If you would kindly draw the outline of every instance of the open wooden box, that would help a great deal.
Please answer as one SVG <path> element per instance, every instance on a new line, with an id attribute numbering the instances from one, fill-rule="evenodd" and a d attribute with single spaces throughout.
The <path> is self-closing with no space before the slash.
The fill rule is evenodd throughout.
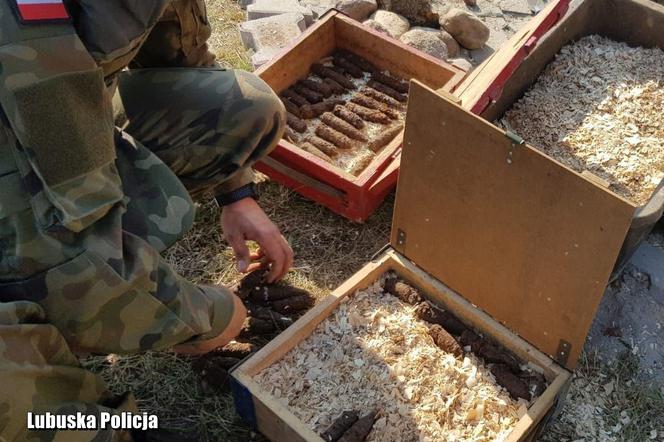
<path id="1" fill-rule="evenodd" d="M 512 431 L 509 440 L 530 440 L 539 430 L 562 396 L 581 350 L 634 209 L 599 186 L 588 186 L 581 176 L 560 166 L 528 146 L 517 145 L 502 131 L 418 82 L 412 81 L 390 248 L 360 271 L 232 373 L 238 412 L 266 436 L 273 441 L 318 441 L 322 440 L 253 380 L 253 376 L 276 361 L 300 343 L 347 297 L 368 286 L 389 269 L 420 289 L 431 300 L 526 361 L 542 368 L 550 385 L 531 406 Z"/>
<path id="2" fill-rule="evenodd" d="M 308 76 L 312 64 L 333 53 L 334 49 L 345 49 L 366 59 L 381 69 L 385 69 L 406 80 L 417 79 L 431 87 L 451 91 L 467 75 L 462 69 L 434 58 L 360 24 L 339 12 L 332 10 L 325 15 L 289 47 L 267 64 L 255 72 L 279 94 L 298 80 Z M 394 186 L 397 180 L 398 160 L 403 135 L 399 135 L 383 149 L 359 176 L 355 176 L 320 159 L 285 140 L 281 140 L 270 156 L 257 164 L 256 169 L 301 194 L 352 220 L 361 222 L 371 214 Z"/>
<path id="3" fill-rule="evenodd" d="M 664 48 L 664 7 L 648 0 L 574 0 L 569 6 L 569 12 L 548 32 L 539 38 L 522 38 L 517 34 L 489 59 L 469 75 L 454 93 L 460 98 L 463 107 L 489 121 L 495 121 L 521 97 L 536 80 L 562 47 L 585 36 L 596 34 L 634 46 Z M 664 181 L 662 181 L 646 204 L 639 207 L 634 206 L 634 216 L 614 268 L 612 278 L 616 277 L 632 256 L 640 244 L 645 239 L 664 212 Z M 593 174 L 586 174 L 587 181 L 602 182 L 593 178 Z M 539 23 L 532 22 L 531 29 Z"/>

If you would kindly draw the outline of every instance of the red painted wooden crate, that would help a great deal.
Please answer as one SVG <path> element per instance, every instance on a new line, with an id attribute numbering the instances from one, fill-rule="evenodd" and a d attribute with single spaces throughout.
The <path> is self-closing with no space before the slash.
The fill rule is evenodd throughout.
<path id="1" fill-rule="evenodd" d="M 423 53 L 375 31 L 336 11 L 330 11 L 289 47 L 267 64 L 261 67 L 256 73 L 279 94 L 298 80 L 308 76 L 312 64 L 329 55 L 336 49 L 345 49 L 363 57 L 381 69 L 385 69 L 407 80 L 415 78 L 433 88 L 450 92 L 467 75 L 464 70 Z M 364 171 L 355 176 L 304 151 L 286 140 L 282 140 L 269 157 L 258 163 L 256 169 L 304 196 L 353 221 L 362 222 L 372 213 L 396 184 L 403 133 L 400 134 L 380 152 Z"/>

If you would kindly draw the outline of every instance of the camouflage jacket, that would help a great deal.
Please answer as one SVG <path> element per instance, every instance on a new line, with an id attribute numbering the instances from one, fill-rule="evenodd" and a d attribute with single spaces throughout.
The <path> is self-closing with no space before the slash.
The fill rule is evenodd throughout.
<path id="1" fill-rule="evenodd" d="M 12 219 L 13 215 L 30 208 L 38 228 L 52 231 L 65 228 L 64 232 L 80 232 L 105 216 L 114 206 L 121 204 L 124 196 L 115 161 L 117 133 L 113 124 L 111 96 L 117 73 L 127 67 L 214 66 L 214 56 L 209 52 L 206 42 L 210 34 L 203 0 L 64 0 L 72 20 L 62 22 L 26 24 L 20 22 L 16 9 L 16 0 L 0 1 L 0 105 L 0 221 Z M 16 242 L 30 239 L 21 237 L 20 227 L 0 222 L 0 251 L 16 249 Z M 0 279 L 12 279 L 12 268 L 25 267 L 25 258 L 0 256 Z M 243 174 L 242 182 L 233 182 L 232 186 L 239 186 L 251 179 L 250 174 Z M 63 257 L 54 257 L 54 262 L 60 262 Z"/>

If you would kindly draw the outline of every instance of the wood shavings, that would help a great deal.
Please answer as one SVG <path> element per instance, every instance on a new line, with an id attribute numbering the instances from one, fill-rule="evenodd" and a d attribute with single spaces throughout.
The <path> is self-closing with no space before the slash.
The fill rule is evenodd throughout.
<path id="1" fill-rule="evenodd" d="M 646 203 L 659 183 L 664 179 L 664 120 L 661 113 L 664 106 L 664 51 L 657 48 L 635 48 L 594 34 L 564 47 L 553 62 L 549 64 L 529 91 L 505 113 L 501 123 L 506 129 L 514 130 L 530 144 L 578 172 L 587 170 L 609 182 L 611 190 L 639 205 Z"/>
<path id="2" fill-rule="evenodd" d="M 437 347 L 429 335 L 430 325 L 417 318 L 414 307 L 383 291 L 380 280 L 367 289 L 358 292 L 339 306 L 311 335 L 278 361 L 253 377 L 261 387 L 274 396 L 301 420 L 319 434 L 346 410 L 382 410 L 367 440 L 371 441 L 502 440 L 509 434 L 527 403 L 514 400 L 496 384 L 487 367 L 471 354 L 457 358 Z"/>

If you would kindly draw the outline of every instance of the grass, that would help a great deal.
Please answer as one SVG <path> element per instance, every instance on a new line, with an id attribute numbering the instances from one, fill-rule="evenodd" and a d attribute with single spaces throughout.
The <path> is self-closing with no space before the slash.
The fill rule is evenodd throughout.
<path id="1" fill-rule="evenodd" d="M 209 44 L 217 59 L 224 67 L 248 70 L 252 68 L 249 57 L 242 44 L 240 38 L 237 28 L 237 24 L 245 20 L 245 14 L 236 1 L 232 0 L 205 0 L 209 21 L 213 31 L 212 35 L 209 40 Z"/>
<path id="2" fill-rule="evenodd" d="M 190 360 L 167 352 L 149 352 L 143 355 L 92 357 L 83 361 L 84 365 L 104 378 L 111 390 L 118 393 L 132 390 L 142 410 L 158 414 L 162 427 L 197 435 L 196 439 L 206 441 L 241 441 L 262 439 L 250 431 L 235 414 L 230 394 L 207 394 L 201 387 L 198 377 L 191 368 Z M 393 198 L 389 198 L 364 225 L 353 224 L 273 183 L 265 182 L 260 185 L 262 207 L 279 226 L 295 251 L 296 257 L 294 267 L 287 278 L 293 284 L 308 290 L 318 297 L 326 295 L 354 272 L 388 241 Z M 584 354 L 574 378 L 560 418 L 546 430 L 545 441 L 575 441 L 600 440 L 598 429 L 614 429 L 620 422 L 622 434 L 608 433 L 606 440 L 649 440 L 652 431 L 657 431 L 660 438 L 664 435 L 663 408 L 662 391 L 632 379 L 638 370 L 629 354 L 615 364 L 606 364 L 595 354 Z M 178 272 L 192 281 L 210 284 L 230 284 L 241 276 L 235 271 L 232 253 L 219 231 L 218 211 L 214 203 L 200 205 L 193 230 L 165 254 L 167 258 Z M 249 59 L 241 44 L 236 26 L 245 16 L 235 0 L 207 0 L 208 14 L 214 31 L 210 44 L 222 66 L 250 69 Z M 607 384 L 613 381 L 612 389 L 609 394 Z"/>
<path id="3" fill-rule="evenodd" d="M 575 373 L 559 417 L 548 429 L 542 440 L 549 442 L 602 440 L 607 442 L 661 440 L 664 436 L 664 387 L 650 384 L 640 378 L 638 358 L 628 350 L 613 362 L 607 363 L 596 353 L 584 353 Z"/>

